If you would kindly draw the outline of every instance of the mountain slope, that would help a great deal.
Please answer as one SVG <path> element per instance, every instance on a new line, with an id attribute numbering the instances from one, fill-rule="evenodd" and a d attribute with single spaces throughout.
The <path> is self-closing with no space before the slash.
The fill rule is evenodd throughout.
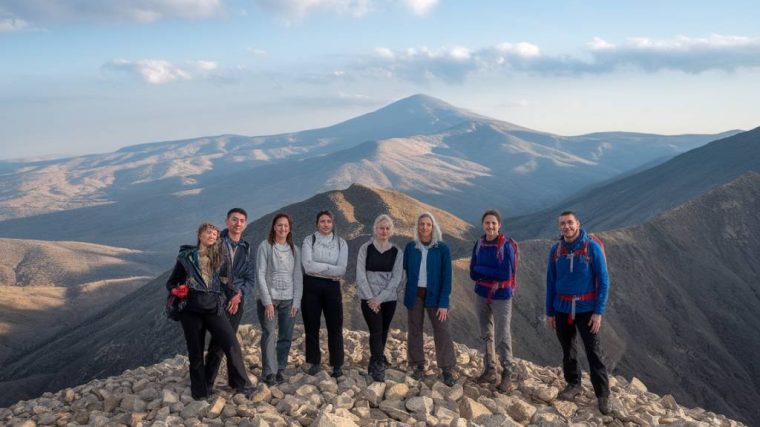
<path id="1" fill-rule="evenodd" d="M 760 203 L 760 174 L 747 174 L 641 226 L 598 234 L 605 241 L 613 286 L 603 329 L 603 340 L 612 371 L 643 378 L 654 392 L 672 393 L 678 401 L 722 412 L 751 423 L 760 422 L 757 406 L 760 372 L 755 356 L 760 352 L 760 313 L 755 309 L 760 303 L 760 270 L 755 259 L 760 247 L 760 240 L 754 230 Z M 4 369 L 0 380 L 17 384 L 24 377 L 36 380 L 10 397 L 11 401 L 151 363 L 184 350 L 179 326 L 162 318 L 160 311 L 164 296 L 163 276 L 106 310 L 104 316 L 92 319 Z M 369 225 L 376 215 L 393 206 L 392 215 L 401 215 L 398 240 L 408 240 L 415 212 L 426 208 L 406 196 L 354 186 L 343 192 L 330 192 L 285 208 L 295 216 L 297 241 L 312 230 L 315 212 L 323 208 L 335 209 L 339 233 L 348 238 L 353 266 L 357 246 L 368 239 Z M 554 335 L 543 326 L 546 257 L 551 241 L 535 240 L 520 243 L 521 260 L 512 329 L 515 355 L 541 364 L 560 365 L 561 352 Z M 479 334 L 472 303 L 475 298 L 467 272 L 469 251 L 475 231 L 454 217 L 438 213 L 445 223 L 444 230 L 456 230 L 445 238 L 451 242 L 456 257 L 452 303 L 452 329 L 457 341 L 476 346 Z M 351 267 L 344 287 L 346 328 L 365 329 L 352 284 Z M 256 242 L 262 239 L 271 219 L 268 215 L 250 226 L 246 237 Z M 406 311 L 400 305 L 393 326 L 404 327 Z M 252 319 L 252 309 L 248 307 L 246 319 Z"/>
<path id="2" fill-rule="evenodd" d="M 680 155 L 662 164 L 576 195 L 540 212 L 516 218 L 508 223 L 518 238 L 546 237 L 556 233 L 556 218 L 559 212 L 570 209 L 578 212 L 586 227 L 595 230 L 609 229 L 641 223 L 664 211 L 705 193 L 711 189 L 726 183 L 749 171 L 760 171 L 760 127 L 756 129 L 718 140 Z"/>
<path id="3" fill-rule="evenodd" d="M 163 269 L 155 265 L 152 254 L 139 251 L 78 242 L 48 242 L 10 239 L 0 239 L 0 365 L 20 356 L 64 330 L 69 330 L 83 320 L 148 282 Z"/>
<path id="4" fill-rule="evenodd" d="M 295 202 L 322 191 L 344 188 L 354 183 L 401 190 L 471 221 L 481 206 L 502 206 L 512 215 L 540 209 L 567 193 L 555 184 L 560 181 L 577 190 L 714 140 L 714 135 L 669 136 L 622 133 L 607 133 L 566 137 L 532 130 L 471 113 L 425 95 L 415 95 L 364 115 L 327 128 L 271 136 L 251 137 L 228 135 L 132 146 L 111 153 L 63 159 L 0 164 L 0 215 L 0 236 L 52 240 L 82 240 L 110 245 L 173 252 L 173 242 L 187 236 L 175 230 L 186 230 L 199 221 L 217 218 L 233 203 L 248 209 L 254 218 L 285 204 Z"/>

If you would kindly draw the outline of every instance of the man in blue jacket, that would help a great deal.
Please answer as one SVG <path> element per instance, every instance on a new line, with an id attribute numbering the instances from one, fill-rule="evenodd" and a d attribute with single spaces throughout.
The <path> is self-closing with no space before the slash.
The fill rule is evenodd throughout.
<path id="1" fill-rule="evenodd" d="M 250 254 L 250 244 L 241 237 L 247 225 L 247 212 L 241 208 L 233 208 L 228 211 L 225 223 L 227 227 L 221 234 L 222 255 L 224 258 L 223 269 L 220 273 L 222 280 L 222 285 L 226 298 L 226 303 L 225 307 L 227 316 L 234 331 L 237 331 L 243 315 L 245 298 L 253 289 L 255 273 L 253 259 Z M 212 390 L 224 352 L 212 339 L 206 358 L 206 378 L 208 382 L 208 390 Z"/>
<path id="2" fill-rule="evenodd" d="M 601 243 L 586 233 L 574 212 L 566 211 L 559 215 L 560 240 L 552 246 L 549 255 L 547 273 L 546 304 L 546 322 L 549 327 L 555 330 L 563 351 L 563 372 L 567 385 L 559 397 L 566 400 L 571 400 L 581 392 L 581 371 L 577 360 L 576 331 L 581 335 L 590 368 L 590 375 L 595 394 L 598 400 L 600 412 L 606 415 L 612 411 L 607 370 L 603 360 L 599 335 L 608 294 L 609 282 L 605 255 Z"/>

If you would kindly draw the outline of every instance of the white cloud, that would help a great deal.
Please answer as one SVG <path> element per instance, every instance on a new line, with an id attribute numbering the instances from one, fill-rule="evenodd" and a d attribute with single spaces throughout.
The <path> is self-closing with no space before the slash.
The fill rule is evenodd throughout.
<path id="1" fill-rule="evenodd" d="M 358 17 L 364 16 L 373 10 L 373 0 L 252 0 L 261 8 L 279 14 L 290 19 L 301 19 L 308 14 L 317 11 L 326 11 Z"/>
<path id="2" fill-rule="evenodd" d="M 258 48 L 254 48 L 252 47 L 247 49 L 248 52 L 255 56 L 263 56 L 267 55 L 268 52 L 266 50 Z"/>
<path id="3" fill-rule="evenodd" d="M 159 59 L 145 59 L 137 61 L 130 61 L 122 59 L 117 59 L 105 64 L 104 68 L 128 72 L 147 83 L 157 85 L 164 84 L 179 80 L 190 80 L 191 76 L 189 72 L 180 68 L 168 61 Z"/>
<path id="4" fill-rule="evenodd" d="M 85 22 L 89 23 L 116 22 L 126 21 L 131 22 L 148 23 L 167 18 L 194 19 L 208 18 L 223 13 L 223 0 L 70 0 L 53 2 L 49 0 L 3 0 L 3 10 L 8 14 L 23 22 L 52 24 L 70 22 Z"/>
<path id="5" fill-rule="evenodd" d="M 11 17 L 5 18 L 0 18 L 0 32 L 10 32 L 21 31 L 29 28 L 29 23 L 22 19 Z"/>
<path id="6" fill-rule="evenodd" d="M 431 12 L 438 4 L 438 0 L 403 0 L 403 2 L 414 14 L 422 16 L 427 14 Z"/>

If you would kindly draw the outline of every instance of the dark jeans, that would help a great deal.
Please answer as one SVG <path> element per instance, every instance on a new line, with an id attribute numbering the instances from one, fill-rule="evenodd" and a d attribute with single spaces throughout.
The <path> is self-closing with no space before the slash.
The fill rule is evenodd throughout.
<path id="1" fill-rule="evenodd" d="M 569 313 L 556 313 L 556 334 L 563 349 L 563 371 L 565 380 L 569 384 L 581 385 L 581 370 L 577 360 L 576 331 L 580 332 L 590 368 L 590 376 L 596 397 L 609 396 L 609 386 L 607 370 L 603 360 L 603 354 L 601 350 L 599 334 L 592 334 L 588 324 L 593 313 L 588 312 L 584 313 L 577 313 L 573 325 L 568 324 Z"/>
<path id="2" fill-rule="evenodd" d="M 205 363 L 205 376 L 210 390 L 214 385 L 222 359 L 224 355 L 224 351 L 214 338 L 212 337 L 207 353 Z M 231 314 L 227 311 L 225 305 L 225 313 L 235 334 L 240 324 L 244 310 L 244 299 L 242 297 L 236 314 Z M 231 387 L 233 382 L 230 373 L 232 372 L 231 361 L 227 358 L 228 378 L 228 382 Z"/>
<path id="3" fill-rule="evenodd" d="M 321 360 L 321 353 L 319 345 L 319 337 L 321 318 L 323 311 L 327 328 L 329 357 L 330 365 L 334 368 L 342 367 L 344 361 L 343 322 L 343 306 L 340 282 L 328 279 L 305 275 L 303 279 L 304 283 L 301 308 L 305 334 L 305 357 L 307 363 L 319 365 Z"/>
<path id="4" fill-rule="evenodd" d="M 291 345 L 294 325 L 294 318 L 290 316 L 293 299 L 289 300 L 273 300 L 274 312 L 274 319 L 267 319 L 265 315 L 265 308 L 259 299 L 257 302 L 257 310 L 258 318 L 262 328 L 261 345 L 263 372 L 263 378 L 286 368 Z M 275 327 L 279 328 L 275 337 Z"/>
<path id="5" fill-rule="evenodd" d="M 455 366 L 456 362 L 453 343 L 450 331 L 450 318 L 442 322 L 438 320 L 436 313 L 438 307 L 424 308 L 424 302 L 425 298 L 424 289 L 421 289 L 417 295 L 413 309 L 408 310 L 408 362 L 410 367 L 423 366 L 425 362 L 423 346 L 423 324 L 426 311 L 433 328 L 436 356 L 438 367 L 443 371 L 449 371 Z"/>
<path id="6" fill-rule="evenodd" d="M 247 375 L 243 361 L 241 349 L 231 325 L 226 317 L 213 314 L 202 314 L 190 312 L 183 312 L 180 319 L 187 344 L 192 397 L 198 399 L 208 396 L 210 391 L 207 387 L 208 382 L 206 378 L 203 353 L 205 344 L 205 332 L 209 331 L 229 361 L 230 373 L 230 385 L 236 390 L 242 390 L 252 387 Z"/>
<path id="7" fill-rule="evenodd" d="M 369 306 L 366 300 L 361 300 L 361 307 L 364 318 L 368 326 L 369 332 L 369 341 L 371 360 L 377 362 L 382 361 L 390 325 L 394 315 L 397 303 L 396 301 L 390 301 L 381 303 L 379 312 L 375 313 Z"/>

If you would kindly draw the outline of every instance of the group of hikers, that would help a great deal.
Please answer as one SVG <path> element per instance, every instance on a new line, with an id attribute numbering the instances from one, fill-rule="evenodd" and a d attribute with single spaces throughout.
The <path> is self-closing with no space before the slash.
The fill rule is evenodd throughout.
<path id="1" fill-rule="evenodd" d="M 342 279 L 346 273 L 349 249 L 345 240 L 335 234 L 333 213 L 323 210 L 316 215 L 315 231 L 306 237 L 300 247 L 293 242 L 291 215 L 281 211 L 274 216 L 267 236 L 253 253 L 248 242 L 241 237 L 248 221 L 245 209 L 235 208 L 228 211 L 223 232 L 209 222 L 199 225 L 196 246 L 181 246 L 174 270 L 166 283 L 187 343 L 192 398 L 201 400 L 211 396 L 221 361 L 226 356 L 229 387 L 249 397 L 255 392 L 246 370 L 236 333 L 246 304 L 255 303 L 261 329 L 262 381 L 270 386 L 284 382 L 296 315 L 301 312 L 305 334 L 305 373 L 316 376 L 321 370 L 319 335 L 322 315 L 326 324 L 331 376 L 341 378 L 344 360 Z M 358 249 L 355 284 L 369 332 L 370 361 L 366 370 L 373 381 L 384 381 L 388 361 L 384 354 L 389 328 L 396 309 L 400 284 L 405 279 L 403 303 L 407 310 L 407 362 L 413 378 L 419 380 L 424 377 L 423 325 L 426 314 L 433 329 L 437 365 L 444 384 L 453 387 L 456 361 L 449 316 L 452 281 L 451 252 L 432 213 L 424 211 L 417 216 L 415 237 L 402 248 L 393 243 L 394 220 L 385 213 L 374 219 L 371 238 Z M 550 249 L 547 266 L 545 319 L 547 326 L 555 330 L 563 352 L 563 372 L 567 385 L 558 397 L 569 401 L 581 392 L 581 372 L 577 357 L 576 334 L 580 334 L 589 363 L 593 388 L 603 415 L 611 412 L 608 378 L 600 346 L 599 334 L 608 293 L 609 282 L 603 245 L 596 237 L 584 231 L 575 212 L 565 211 L 558 216 L 560 238 Z M 484 358 L 484 371 L 474 381 L 494 384 L 501 392 L 510 392 L 515 371 L 511 338 L 512 301 L 515 294 L 518 262 L 518 243 L 501 232 L 501 216 L 497 210 L 486 210 L 481 219 L 483 234 L 474 244 L 470 264 L 470 277 L 474 281 L 475 303 Z M 204 349 L 207 330 L 212 337 L 204 359 Z"/>

